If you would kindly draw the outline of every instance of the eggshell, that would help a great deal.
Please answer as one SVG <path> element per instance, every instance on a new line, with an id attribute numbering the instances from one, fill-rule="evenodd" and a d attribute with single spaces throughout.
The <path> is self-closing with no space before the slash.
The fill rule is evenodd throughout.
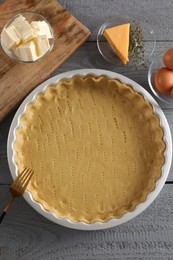
<path id="1" fill-rule="evenodd" d="M 170 92 L 173 87 L 173 71 L 170 70 L 166 68 L 162 68 L 160 69 L 156 72 L 156 73 L 154 77 L 154 84 L 156 89 L 161 93 L 170 93 Z"/>
<path id="2" fill-rule="evenodd" d="M 166 67 L 170 69 L 171 70 L 173 70 L 173 48 L 172 48 L 167 51 L 166 52 L 163 57 L 163 61 Z"/>

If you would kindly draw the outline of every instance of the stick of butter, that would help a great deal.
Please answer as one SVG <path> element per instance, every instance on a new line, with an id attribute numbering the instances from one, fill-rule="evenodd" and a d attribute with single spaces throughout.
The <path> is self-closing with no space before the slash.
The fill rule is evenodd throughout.
<path id="1" fill-rule="evenodd" d="M 36 53 L 36 47 L 34 41 L 29 41 L 29 42 L 19 45 L 16 49 L 16 53 L 20 60 L 23 61 L 34 61 L 38 59 L 38 57 Z"/>
<path id="2" fill-rule="evenodd" d="M 7 49 L 11 49 L 14 45 L 18 45 L 20 43 L 21 39 L 19 35 L 15 29 L 16 28 L 12 25 L 7 28 L 5 30 L 4 28 L 1 34 L 2 43 L 5 47 L 6 46 Z"/>

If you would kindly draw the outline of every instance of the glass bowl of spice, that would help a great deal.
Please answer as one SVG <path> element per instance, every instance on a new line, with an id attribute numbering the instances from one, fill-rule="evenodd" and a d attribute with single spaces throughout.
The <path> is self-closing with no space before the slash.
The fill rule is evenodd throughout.
<path id="1" fill-rule="evenodd" d="M 54 34 L 53 29 L 49 22 L 41 15 L 37 13 L 29 11 L 23 11 L 16 14 L 9 19 L 3 28 L 1 34 L 1 46 L 3 50 L 9 57 L 18 62 L 23 63 L 31 63 L 40 60 L 46 56 L 52 49 L 54 45 Z"/>
<path id="2" fill-rule="evenodd" d="M 156 42 L 155 35 L 153 30 L 149 24 L 143 21 L 139 21 L 137 18 L 133 17 L 132 18 L 128 17 L 111 17 L 110 19 L 106 20 L 100 28 L 98 32 L 97 39 L 97 43 L 98 49 L 100 53 L 104 58 L 106 60 L 116 66 L 121 67 L 125 66 L 137 68 L 140 64 L 145 64 L 147 60 L 149 60 L 154 50 Z M 109 30 L 109 35 L 106 34 Z M 127 56 L 124 59 L 124 55 Z"/>

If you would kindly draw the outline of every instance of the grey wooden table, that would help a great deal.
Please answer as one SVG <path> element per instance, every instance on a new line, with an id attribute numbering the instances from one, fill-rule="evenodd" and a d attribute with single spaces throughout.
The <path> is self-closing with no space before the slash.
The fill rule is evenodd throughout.
<path id="1" fill-rule="evenodd" d="M 152 205 L 140 215 L 133 220 L 121 226 L 102 231 L 88 232 L 71 230 L 52 223 L 38 214 L 21 198 L 15 201 L 9 213 L 0 227 L 0 260 L 37 260 L 41 259 L 46 260 L 64 259 L 77 260 L 138 259 L 173 259 L 173 167 L 171 169 L 168 179 L 163 189 L 158 197 Z M 66 71 L 83 68 L 100 68 L 115 71 L 127 76 L 140 84 L 150 92 L 147 80 L 147 68 L 140 67 L 137 71 L 123 68 L 118 69 L 104 61 L 98 52 L 96 44 L 96 36 L 100 25 L 109 17 L 118 14 L 122 15 L 137 16 L 141 19 L 149 23 L 154 30 L 157 38 L 157 42 L 154 54 L 155 55 L 161 51 L 172 46 L 173 34 L 173 1 L 169 0 L 107 0 L 60 0 L 73 14 L 91 30 L 91 37 L 65 64 L 55 71 L 54 75 Z M 8 188 L 12 180 L 7 162 L 6 143 L 10 124 L 14 115 L 14 113 L 0 125 L 0 210 L 2 210 L 9 198 Z M 173 132 L 173 104 L 169 106 L 158 101 L 168 120 L 172 134 Z"/>

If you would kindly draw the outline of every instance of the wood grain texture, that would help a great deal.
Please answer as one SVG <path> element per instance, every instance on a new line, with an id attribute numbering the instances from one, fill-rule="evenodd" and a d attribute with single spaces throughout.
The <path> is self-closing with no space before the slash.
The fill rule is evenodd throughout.
<path id="1" fill-rule="evenodd" d="M 48 221 L 37 213 L 21 198 L 16 200 L 0 227 L 0 259 L 11 260 L 59 260 L 63 259 L 70 260 L 111 260 L 142 259 L 151 260 L 155 259 L 160 260 L 172 260 L 173 252 L 173 207 L 172 200 L 173 192 L 172 185 L 165 185 L 163 190 L 159 196 L 151 206 L 140 215 L 133 220 L 118 227 L 100 231 L 79 231 L 67 229 Z M 0 195 L 4 205 L 0 204 L 0 210 L 2 210 L 5 203 L 9 198 L 8 190 L 8 186 L 1 186 Z"/>
<path id="2" fill-rule="evenodd" d="M 34 63 L 26 64 L 17 63 L 13 61 L 0 49 L 0 86 L 1 84 L 0 93 L 0 122 L 12 111 L 27 94 L 39 84 L 49 77 L 48 76 L 68 58 L 69 58 L 74 51 L 89 37 L 89 30 L 72 16 L 66 9 L 55 0 L 29 1 L 8 0 L 0 6 L 0 28 L 2 28 L 9 17 L 22 10 L 28 9 L 41 14 L 46 17 L 54 29 L 55 39 L 53 50 L 43 59 Z"/>
<path id="3" fill-rule="evenodd" d="M 133 18 L 139 21 L 141 20 L 144 21 L 154 30 L 157 41 L 171 41 L 170 44 L 172 44 L 173 37 L 172 14 L 173 7 L 172 6 L 172 0 L 167 0 L 163 1 L 159 0 L 144 0 L 146 1 L 138 0 L 86 0 L 75 0 L 71 1 L 65 0 L 59 0 L 69 10 L 73 10 L 73 14 L 82 22 L 89 28 L 92 33 L 90 38 L 91 42 L 96 40 L 97 33 L 100 27 L 104 22 L 106 20 L 111 17 L 126 16 Z"/>

